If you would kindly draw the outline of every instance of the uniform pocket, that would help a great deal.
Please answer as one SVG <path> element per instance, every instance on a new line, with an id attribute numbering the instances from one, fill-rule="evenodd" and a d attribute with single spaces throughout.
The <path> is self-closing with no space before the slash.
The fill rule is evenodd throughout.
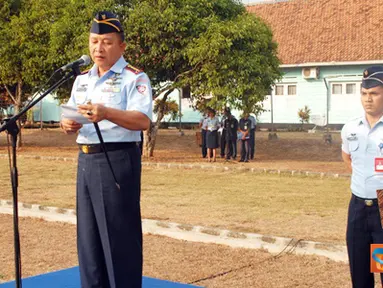
<path id="1" fill-rule="evenodd" d="M 348 147 L 350 152 L 354 152 L 358 150 L 359 146 L 359 142 L 357 141 L 349 141 Z"/>
<path id="2" fill-rule="evenodd" d="M 76 94 L 75 92 L 75 101 L 77 105 L 81 105 L 85 103 L 87 96 L 87 94 L 83 92 L 79 93 L 78 91 Z"/>
<path id="3" fill-rule="evenodd" d="M 105 105 L 106 106 L 110 107 L 114 107 L 118 108 L 121 103 L 122 100 L 121 93 L 115 93 L 111 92 L 113 93 L 104 93 L 102 96 L 102 101 Z"/>

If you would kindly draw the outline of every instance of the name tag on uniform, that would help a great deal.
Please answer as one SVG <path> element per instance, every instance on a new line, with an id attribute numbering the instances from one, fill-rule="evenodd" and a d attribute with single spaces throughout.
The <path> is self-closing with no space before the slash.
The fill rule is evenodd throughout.
<path id="1" fill-rule="evenodd" d="M 104 93 L 119 93 L 121 92 L 121 88 L 119 87 L 113 87 L 109 86 L 111 87 L 106 87 L 101 90 Z"/>
<path id="2" fill-rule="evenodd" d="M 87 87 L 85 86 L 80 86 L 82 87 L 78 87 L 76 90 L 76 92 L 86 92 L 87 91 Z"/>
<path id="3" fill-rule="evenodd" d="M 374 164 L 375 170 L 375 172 L 383 172 L 383 157 L 376 157 L 375 160 Z"/>

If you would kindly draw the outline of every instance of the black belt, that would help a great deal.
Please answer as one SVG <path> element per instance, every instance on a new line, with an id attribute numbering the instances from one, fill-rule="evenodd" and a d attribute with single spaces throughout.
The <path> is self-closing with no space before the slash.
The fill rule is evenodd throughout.
<path id="1" fill-rule="evenodd" d="M 376 199 L 367 199 L 359 197 L 353 194 L 353 197 L 357 200 L 363 202 L 365 202 L 363 203 L 367 206 L 373 206 L 374 204 L 376 205 L 378 204 L 378 200 Z"/>
<path id="2" fill-rule="evenodd" d="M 109 151 L 121 150 L 134 147 L 137 145 L 136 142 L 120 142 L 116 143 L 105 143 L 106 150 Z M 101 144 L 78 144 L 79 148 L 83 153 L 87 154 L 91 154 L 104 152 L 104 151 Z"/>

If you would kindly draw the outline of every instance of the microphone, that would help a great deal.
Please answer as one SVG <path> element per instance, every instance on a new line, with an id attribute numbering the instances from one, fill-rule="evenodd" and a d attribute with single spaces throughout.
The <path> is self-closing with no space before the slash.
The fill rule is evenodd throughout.
<path id="1" fill-rule="evenodd" d="M 72 62 L 61 67 L 59 70 L 64 71 L 72 68 L 75 67 L 85 66 L 90 64 L 90 57 L 88 55 L 84 55 L 80 58 Z"/>

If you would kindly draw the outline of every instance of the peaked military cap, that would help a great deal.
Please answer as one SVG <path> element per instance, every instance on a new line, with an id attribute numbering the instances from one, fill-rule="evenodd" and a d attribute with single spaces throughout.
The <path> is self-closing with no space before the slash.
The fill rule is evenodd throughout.
<path id="1" fill-rule="evenodd" d="M 372 66 L 363 71 L 363 76 L 362 83 L 362 87 L 368 89 L 373 88 L 377 86 L 383 86 L 383 66 Z"/>
<path id="2" fill-rule="evenodd" d="M 106 11 L 101 11 L 96 14 L 94 19 L 93 20 L 90 32 L 92 33 L 99 34 L 104 34 L 116 32 L 117 33 L 123 33 L 123 29 L 121 24 L 119 20 L 116 15 L 110 12 Z"/>

